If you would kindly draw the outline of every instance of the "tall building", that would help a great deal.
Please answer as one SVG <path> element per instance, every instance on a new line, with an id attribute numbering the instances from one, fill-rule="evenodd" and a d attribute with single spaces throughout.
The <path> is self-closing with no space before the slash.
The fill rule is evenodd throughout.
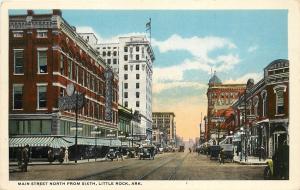
<path id="1" fill-rule="evenodd" d="M 176 144 L 176 131 L 175 118 L 175 114 L 172 112 L 154 112 L 152 113 L 153 123 L 153 132 L 152 137 L 153 143 L 162 146 L 166 146 L 170 145 L 171 146 L 175 146 Z"/>
<path id="2" fill-rule="evenodd" d="M 220 137 L 226 133 L 226 132 L 219 129 L 219 127 L 220 123 L 216 122 L 213 118 L 219 117 L 227 110 L 228 110 L 239 97 L 240 94 L 244 92 L 246 84 L 222 84 L 222 82 L 218 77 L 215 72 L 214 74 L 209 81 L 208 86 L 207 94 L 208 102 L 208 108 L 206 120 L 207 124 L 205 126 L 205 140 L 207 141 L 210 139 L 215 139 L 219 136 Z"/>
<path id="3" fill-rule="evenodd" d="M 95 145 L 95 137 L 92 132 L 97 128 L 101 142 L 99 140 L 98 145 L 109 145 L 115 141 L 106 141 L 106 137 L 117 137 L 118 111 L 118 77 L 112 73 L 111 77 L 106 77 L 109 70 L 103 60 L 99 56 L 98 52 L 91 47 L 76 31 L 67 21 L 62 18 L 62 14 L 60 10 L 55 10 L 50 14 L 35 14 L 29 9 L 25 15 L 9 15 L 9 127 L 10 147 L 24 146 L 26 144 L 36 148 L 68 146 L 73 146 L 75 133 L 75 113 L 74 109 L 61 110 L 59 102 L 60 98 L 75 91 L 83 95 L 85 100 L 82 107 L 78 112 L 78 126 L 80 126 L 78 132 L 78 146 Z M 66 89 L 69 84 L 71 86 L 68 90 Z M 80 153 L 85 154 L 84 149 Z"/>
<path id="4" fill-rule="evenodd" d="M 143 136 L 150 140 L 152 137 L 152 79 L 153 69 L 152 67 L 155 56 L 150 43 L 145 36 L 141 36 L 119 37 L 118 42 L 112 43 L 103 43 L 93 44 L 95 41 L 92 34 L 88 33 L 81 33 L 80 35 L 89 42 L 94 45 L 107 65 L 112 67 L 113 71 L 119 75 L 119 104 L 120 104 L 127 108 L 133 109 L 133 112 L 137 111 L 141 116 L 141 136 Z"/>

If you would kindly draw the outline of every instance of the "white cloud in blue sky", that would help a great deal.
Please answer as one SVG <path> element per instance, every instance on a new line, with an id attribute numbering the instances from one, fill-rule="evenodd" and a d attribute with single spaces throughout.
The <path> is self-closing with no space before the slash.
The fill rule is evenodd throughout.
<path id="1" fill-rule="evenodd" d="M 254 45 L 250 46 L 247 50 L 249 53 L 251 53 L 257 50 L 258 49 L 258 45 Z"/>

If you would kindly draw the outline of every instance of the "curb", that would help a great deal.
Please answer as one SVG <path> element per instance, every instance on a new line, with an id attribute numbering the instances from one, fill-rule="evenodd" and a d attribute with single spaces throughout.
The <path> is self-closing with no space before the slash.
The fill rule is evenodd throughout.
<path id="1" fill-rule="evenodd" d="M 234 163 L 237 163 L 241 165 L 268 165 L 266 163 L 262 163 L 250 162 L 245 162 L 241 161 L 243 162 L 235 160 L 234 159 Z"/>

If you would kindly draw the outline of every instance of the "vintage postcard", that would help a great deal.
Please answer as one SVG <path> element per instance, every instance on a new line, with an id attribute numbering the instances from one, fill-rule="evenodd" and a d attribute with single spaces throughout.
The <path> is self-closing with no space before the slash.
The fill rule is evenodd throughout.
<path id="1" fill-rule="evenodd" d="M 297 157 L 299 157 L 297 108 L 299 89 L 299 34 L 300 4 L 296 1 L 246 1 L 242 3 L 237 1 L 167 1 L 155 2 L 134 0 L 125 2 L 93 1 L 84 2 L 52 1 L 23 3 L 18 1 L 6 1 L 1 4 L 1 104 L 3 108 L 1 115 L 2 131 L 1 142 L 2 168 L 0 189 L 150 189 L 154 188 L 195 189 L 253 189 L 259 186 L 268 189 L 283 188 L 274 184 L 283 184 L 286 189 L 300 189 Z"/>

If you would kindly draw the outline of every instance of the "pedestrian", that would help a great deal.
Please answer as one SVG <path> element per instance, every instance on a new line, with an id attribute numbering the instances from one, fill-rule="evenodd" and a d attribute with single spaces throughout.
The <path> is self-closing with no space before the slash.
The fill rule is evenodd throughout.
<path id="1" fill-rule="evenodd" d="M 260 148 L 260 151 L 259 154 L 260 152 L 259 161 L 261 161 L 261 159 L 265 160 L 265 150 L 263 144 Z"/>
<path id="2" fill-rule="evenodd" d="M 62 163 L 63 163 L 65 155 L 65 151 L 64 147 L 61 147 L 59 153 L 59 162 Z"/>
<path id="3" fill-rule="evenodd" d="M 219 160 L 220 164 L 223 163 L 224 165 L 224 152 L 223 148 L 221 148 L 219 154 Z"/>
<path id="4" fill-rule="evenodd" d="M 69 162 L 69 158 L 68 147 L 65 147 L 65 153 L 64 162 L 67 163 Z"/>
<path id="5" fill-rule="evenodd" d="M 54 156 L 53 149 L 50 147 L 48 150 L 48 160 L 50 163 L 51 165 L 54 160 Z"/>
<path id="6" fill-rule="evenodd" d="M 28 144 L 23 148 L 22 152 L 22 156 L 21 154 L 22 158 L 22 162 L 21 171 L 23 172 L 27 172 L 27 168 L 29 160 L 29 146 Z"/>

